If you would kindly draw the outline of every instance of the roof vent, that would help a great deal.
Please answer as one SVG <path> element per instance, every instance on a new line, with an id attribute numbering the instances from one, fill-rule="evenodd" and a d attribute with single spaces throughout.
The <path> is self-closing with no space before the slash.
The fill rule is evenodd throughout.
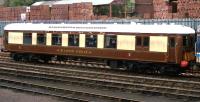
<path id="1" fill-rule="evenodd" d="M 170 23 L 170 25 L 175 25 L 175 23 Z"/>
<path id="2" fill-rule="evenodd" d="M 162 23 L 162 25 L 167 25 L 167 23 Z"/>
<path id="3" fill-rule="evenodd" d="M 136 25 L 136 22 L 131 22 L 131 25 Z"/>

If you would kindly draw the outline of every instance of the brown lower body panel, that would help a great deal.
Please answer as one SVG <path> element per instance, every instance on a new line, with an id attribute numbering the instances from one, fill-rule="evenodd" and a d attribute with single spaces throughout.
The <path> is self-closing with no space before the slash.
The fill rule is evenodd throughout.
<path id="1" fill-rule="evenodd" d="M 157 52 L 139 51 L 118 50 L 114 49 L 105 49 L 89 48 L 71 47 L 53 46 L 42 46 L 34 45 L 36 46 L 30 45 L 22 45 L 10 44 L 5 46 L 6 50 L 7 50 L 10 52 L 27 53 L 44 54 L 57 55 L 76 56 L 86 57 L 101 58 L 125 60 L 132 60 L 141 61 L 160 62 L 168 62 L 168 54 L 166 53 Z"/>

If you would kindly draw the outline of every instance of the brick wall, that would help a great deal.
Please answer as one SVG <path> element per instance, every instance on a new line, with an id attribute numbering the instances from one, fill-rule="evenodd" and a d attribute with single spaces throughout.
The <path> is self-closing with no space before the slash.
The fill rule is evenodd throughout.
<path id="1" fill-rule="evenodd" d="M 137 16 L 144 18 L 152 18 L 153 16 L 152 17 L 153 11 L 153 1 L 151 0 L 135 0 L 135 11 Z"/>
<path id="2" fill-rule="evenodd" d="M 186 18 L 200 18 L 200 0 L 178 0 L 178 14 L 181 16 L 179 17 Z"/>

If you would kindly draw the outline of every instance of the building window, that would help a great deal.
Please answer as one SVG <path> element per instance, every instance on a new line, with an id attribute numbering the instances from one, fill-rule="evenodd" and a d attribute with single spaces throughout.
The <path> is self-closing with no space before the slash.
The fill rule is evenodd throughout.
<path id="1" fill-rule="evenodd" d="M 142 37 L 138 36 L 136 38 L 136 46 L 142 46 Z"/>
<path id="2" fill-rule="evenodd" d="M 61 45 L 62 43 L 62 35 L 60 34 L 52 34 L 52 45 Z"/>
<path id="3" fill-rule="evenodd" d="M 105 46 L 104 44 L 105 48 L 116 48 L 116 43 L 117 45 L 116 41 L 117 39 L 116 35 L 105 35 L 105 42 L 104 40 L 105 44 L 104 42 Z"/>
<path id="4" fill-rule="evenodd" d="M 169 38 L 169 46 L 171 47 L 175 47 L 175 38 Z"/>
<path id="5" fill-rule="evenodd" d="M 37 34 L 37 44 L 40 45 L 46 45 L 46 34 Z"/>
<path id="6" fill-rule="evenodd" d="M 31 45 L 32 43 L 32 33 L 24 33 L 23 36 L 23 44 L 27 45 Z"/>
<path id="7" fill-rule="evenodd" d="M 143 45 L 144 47 L 148 47 L 149 45 L 149 37 L 144 37 L 143 40 Z"/>
<path id="8" fill-rule="evenodd" d="M 79 46 L 79 35 L 74 34 L 70 34 L 72 35 L 69 35 L 69 40 L 68 38 L 69 44 L 69 46 Z"/>
<path id="9" fill-rule="evenodd" d="M 86 47 L 97 47 L 97 35 L 86 35 Z"/>
<path id="10" fill-rule="evenodd" d="M 172 13 L 177 13 L 178 10 L 177 5 L 178 5 L 177 2 L 172 1 L 174 2 L 171 3 L 172 7 Z"/>

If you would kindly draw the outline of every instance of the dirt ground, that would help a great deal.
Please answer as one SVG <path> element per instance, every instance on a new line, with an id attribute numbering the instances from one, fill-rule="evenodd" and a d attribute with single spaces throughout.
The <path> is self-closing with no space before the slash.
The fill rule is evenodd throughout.
<path id="1" fill-rule="evenodd" d="M 15 90 L 0 88 L 0 102 L 72 102 L 72 101 L 60 99 L 58 98 L 48 96 L 35 94 L 26 92 L 23 92 Z M 139 94 L 137 95 L 136 93 L 136 97 L 141 100 L 143 101 L 141 102 L 200 102 L 200 100 L 186 99 L 169 98 L 168 98 L 161 96 L 151 95 Z"/>
<path id="2" fill-rule="evenodd" d="M 13 90 L 0 88 L 0 102 L 66 102 L 63 100 L 61 100 L 57 98 L 53 98 L 48 96 L 42 95 L 40 95 L 36 94 L 38 95 L 31 93 L 21 92 Z"/>

